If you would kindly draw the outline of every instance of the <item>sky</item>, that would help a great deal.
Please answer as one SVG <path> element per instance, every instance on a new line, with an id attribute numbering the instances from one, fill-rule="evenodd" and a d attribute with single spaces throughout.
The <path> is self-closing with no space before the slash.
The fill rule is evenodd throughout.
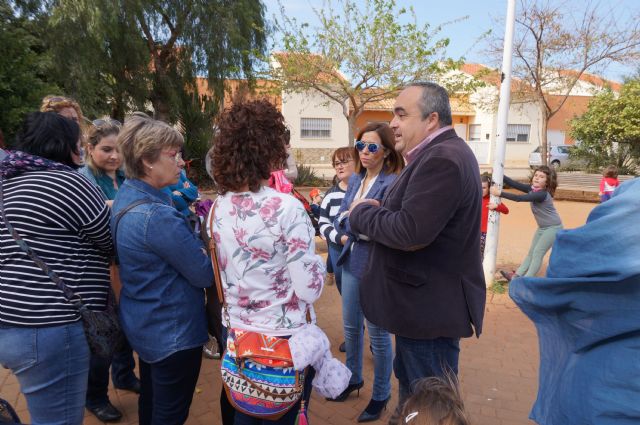
<path id="1" fill-rule="evenodd" d="M 433 26 L 457 20 L 468 15 L 467 19 L 445 26 L 440 34 L 442 38 L 450 38 L 450 44 L 447 49 L 447 55 L 455 59 L 464 56 L 468 62 L 489 64 L 489 60 L 482 54 L 483 41 L 478 42 L 478 38 L 490 29 L 501 34 L 505 31 L 503 22 L 495 23 L 506 14 L 507 0 L 442 0 L 438 1 L 430 0 L 397 0 L 398 7 L 406 7 L 413 6 L 419 24 L 428 23 Z M 307 22 L 313 26 L 319 24 L 312 9 L 322 5 L 322 0 L 280 0 L 287 14 L 294 17 L 301 22 Z M 612 64 L 603 73 L 605 78 L 616 81 L 622 81 L 624 77 L 635 73 L 639 68 Z M 603 0 L 609 5 L 614 4 L 619 10 L 623 10 L 627 16 L 640 14 L 640 0 Z M 266 15 L 270 19 L 281 16 L 277 0 L 263 0 L 267 9 Z M 516 1 L 517 9 L 520 2 Z"/>

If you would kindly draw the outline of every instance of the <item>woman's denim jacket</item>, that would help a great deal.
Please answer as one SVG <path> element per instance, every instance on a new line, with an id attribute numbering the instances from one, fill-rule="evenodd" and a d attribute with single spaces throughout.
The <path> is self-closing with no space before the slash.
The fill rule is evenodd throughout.
<path id="1" fill-rule="evenodd" d="M 132 347 L 146 363 L 158 362 L 179 351 L 198 347 L 208 341 L 204 288 L 212 285 L 213 275 L 211 264 L 201 241 L 191 230 L 183 215 L 174 208 L 168 195 L 140 180 L 128 179 L 119 190 L 113 206 L 112 231 L 120 264 L 122 287 L 120 298 L 120 316 L 125 333 Z M 138 200 L 148 200 L 149 202 L 136 206 L 121 217 L 116 234 L 114 224 L 119 211 Z"/>
<path id="2" fill-rule="evenodd" d="M 350 272 L 357 278 L 361 279 L 367 265 L 370 248 L 370 242 L 351 232 L 348 215 L 341 214 L 347 211 L 353 202 L 360 188 L 361 183 L 365 176 L 364 173 L 355 173 L 349 178 L 348 187 L 335 220 L 334 226 L 338 230 L 347 234 L 349 240 L 344 245 L 337 264 L 342 266 L 349 257 L 348 267 Z M 396 178 L 397 174 L 387 174 L 383 169 L 378 175 L 376 179 L 365 198 L 381 201 L 387 189 Z"/>

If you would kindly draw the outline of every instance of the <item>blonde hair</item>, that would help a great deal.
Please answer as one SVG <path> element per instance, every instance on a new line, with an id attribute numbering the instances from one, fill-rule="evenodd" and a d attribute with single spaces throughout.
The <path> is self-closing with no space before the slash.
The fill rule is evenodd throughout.
<path id="1" fill-rule="evenodd" d="M 98 125 L 94 123 L 90 126 L 86 136 L 86 145 L 95 148 L 103 138 L 113 135 L 118 135 L 121 127 L 120 123 L 114 120 L 99 120 L 103 122 Z M 87 152 L 84 159 L 86 164 L 94 174 L 99 174 L 104 173 L 102 169 L 97 168 L 93 161 L 92 155 Z"/>
<path id="2" fill-rule="evenodd" d="M 183 136 L 175 129 L 166 123 L 151 118 L 145 114 L 140 112 L 135 112 L 131 117 L 126 120 L 124 125 L 118 136 L 117 145 L 123 158 L 123 166 L 126 177 L 140 179 L 146 175 L 143 160 L 154 162 L 158 159 L 163 149 L 168 148 L 176 148 L 180 149 L 184 143 Z"/>
<path id="3" fill-rule="evenodd" d="M 389 423 L 400 425 L 471 425 L 466 413 L 455 375 L 449 373 L 444 377 L 430 377 L 421 379 L 414 384 L 412 395 L 399 410 L 399 418 L 396 413 Z"/>
<path id="4" fill-rule="evenodd" d="M 81 109 L 78 102 L 68 97 L 55 95 L 48 95 L 43 98 L 40 109 L 41 112 L 53 112 L 58 113 L 62 110 L 66 108 L 73 108 L 76 112 L 78 116 L 79 120 L 78 124 L 79 124 L 83 130 L 84 121 L 84 117 Z"/>

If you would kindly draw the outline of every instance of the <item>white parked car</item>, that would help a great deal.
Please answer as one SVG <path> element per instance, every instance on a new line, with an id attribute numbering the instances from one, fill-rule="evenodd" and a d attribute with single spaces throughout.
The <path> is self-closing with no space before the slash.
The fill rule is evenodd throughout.
<path id="1" fill-rule="evenodd" d="M 569 165 L 571 162 L 569 155 L 569 153 L 573 146 L 571 145 L 554 145 L 550 147 L 549 165 L 557 169 L 560 167 Z M 539 145 L 533 152 L 529 154 L 529 165 L 532 169 L 542 165 L 543 163 L 541 155 L 541 148 Z"/>

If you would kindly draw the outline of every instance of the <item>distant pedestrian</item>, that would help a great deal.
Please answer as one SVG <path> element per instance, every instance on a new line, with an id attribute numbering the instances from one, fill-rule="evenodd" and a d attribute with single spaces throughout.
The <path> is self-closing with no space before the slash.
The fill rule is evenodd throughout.
<path id="1" fill-rule="evenodd" d="M 498 204 L 490 202 L 490 195 L 489 191 L 491 183 L 491 177 L 487 175 L 482 175 L 481 178 L 483 196 L 482 201 L 481 231 L 480 248 L 482 259 L 484 259 L 484 251 L 485 249 L 489 210 L 495 210 L 503 214 L 509 214 L 509 208 L 503 203 Z"/>
<path id="2" fill-rule="evenodd" d="M 610 165 L 605 168 L 603 173 L 603 177 L 600 182 L 599 194 L 601 203 L 606 201 L 610 199 L 612 195 L 615 190 L 620 184 L 618 177 L 618 168 L 614 165 Z"/>
<path id="3" fill-rule="evenodd" d="M 520 195 L 502 191 L 496 187 L 492 187 L 490 191 L 492 195 L 502 197 L 517 202 L 530 202 L 533 215 L 538 225 L 538 229 L 534 235 L 529 251 L 519 268 L 515 272 L 501 271 L 501 274 L 509 281 L 518 276 L 535 276 L 540 268 L 545 255 L 553 245 L 557 232 L 562 229 L 562 221 L 553 204 L 553 198 L 558 182 L 555 170 L 546 166 L 541 166 L 535 170 L 530 185 L 522 184 L 504 175 L 504 183 L 526 194 Z"/>

